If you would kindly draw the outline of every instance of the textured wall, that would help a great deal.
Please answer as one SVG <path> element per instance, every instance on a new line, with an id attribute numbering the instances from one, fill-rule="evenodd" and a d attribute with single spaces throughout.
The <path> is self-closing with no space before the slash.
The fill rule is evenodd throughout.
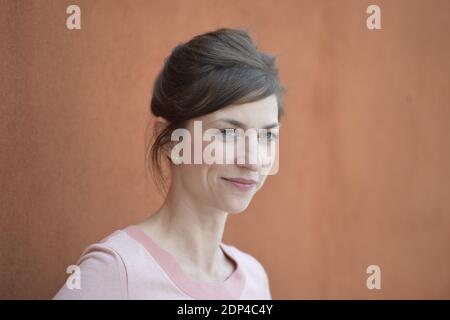
<path id="1" fill-rule="evenodd" d="M 450 298 L 450 109 L 449 57 L 450 1 L 270 1 L 266 0 L 242 1 L 140 1 L 136 0 L 58 1 L 0 1 L 0 147 L 0 298 L 50 298 L 64 282 L 66 266 L 75 262 L 83 249 L 116 229 L 141 220 L 158 208 L 162 201 L 144 168 L 144 142 L 151 86 L 164 58 L 174 45 L 199 33 L 222 27 L 248 27 L 262 50 L 278 54 L 282 79 L 287 87 L 286 116 L 283 120 L 279 174 L 270 177 L 247 211 L 229 219 L 224 240 L 254 255 L 263 263 L 269 273 L 273 298 Z M 65 28 L 66 7 L 73 2 L 81 6 L 82 30 L 70 31 Z M 370 31 L 366 28 L 366 7 L 374 2 L 382 9 L 382 30 Z M 366 289 L 366 267 L 372 264 L 380 265 L 382 272 L 382 290 Z"/>

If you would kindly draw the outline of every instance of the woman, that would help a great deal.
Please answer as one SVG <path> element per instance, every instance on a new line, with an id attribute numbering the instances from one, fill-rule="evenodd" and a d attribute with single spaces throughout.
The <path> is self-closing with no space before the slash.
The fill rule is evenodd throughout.
<path id="1" fill-rule="evenodd" d="M 255 193 L 261 188 L 267 178 L 258 148 L 256 161 L 250 161 L 253 149 L 245 145 L 234 149 L 236 139 L 243 130 L 257 129 L 259 133 L 264 127 L 269 129 L 258 144 L 276 139 L 282 110 L 282 94 L 284 90 L 280 83 L 274 56 L 260 53 L 245 30 L 221 29 L 196 36 L 188 42 L 176 45 L 155 82 L 150 109 L 155 117 L 155 139 L 148 150 L 147 159 L 151 158 L 153 174 L 166 197 L 160 209 L 143 222 L 114 232 L 101 241 L 88 247 L 78 260 L 80 289 L 64 285 L 54 298 L 59 299 L 271 299 L 268 276 L 262 265 L 252 256 L 222 242 L 222 238 L 226 220 L 230 213 L 240 213 L 246 209 Z M 177 155 L 174 151 L 177 144 L 173 137 L 175 131 L 181 129 L 195 137 L 198 122 L 202 125 L 202 133 L 212 129 L 215 140 L 215 156 L 231 155 L 233 162 L 199 163 L 180 162 L 180 157 L 190 160 L 190 147 Z M 163 159 L 168 166 L 171 180 L 169 189 L 163 171 Z M 207 144 L 203 139 L 201 144 L 194 146 L 194 153 L 205 152 Z M 233 143 L 232 149 L 227 148 Z"/>

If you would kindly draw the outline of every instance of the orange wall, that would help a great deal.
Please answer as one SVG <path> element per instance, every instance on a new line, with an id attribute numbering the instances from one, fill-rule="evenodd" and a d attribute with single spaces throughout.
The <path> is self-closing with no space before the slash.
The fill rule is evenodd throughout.
<path id="1" fill-rule="evenodd" d="M 281 76 L 288 90 L 283 123 L 279 174 L 271 177 L 245 213 L 229 217 L 224 240 L 256 256 L 268 270 L 273 298 L 450 298 L 450 80 L 449 1 L 300 1 L 296 0 L 172 1 L 103 0 L 89 1 L 8 1 L 0 2 L 0 88 L 1 92 L 0 153 L 0 298 L 51 298 L 66 279 L 65 268 L 74 263 L 84 248 L 114 230 L 139 221 L 158 208 L 162 201 L 144 168 L 144 144 L 151 86 L 164 58 L 179 41 L 186 41 L 193 35 L 221 27 L 249 27 L 262 50 L 278 54 Z M 70 31 L 65 28 L 66 7 L 73 2 L 81 6 L 82 30 Z M 366 28 L 366 7 L 374 2 L 382 9 L 382 30 L 370 31 Z M 382 290 L 367 290 L 366 285 L 366 267 L 372 264 L 380 265 Z"/>

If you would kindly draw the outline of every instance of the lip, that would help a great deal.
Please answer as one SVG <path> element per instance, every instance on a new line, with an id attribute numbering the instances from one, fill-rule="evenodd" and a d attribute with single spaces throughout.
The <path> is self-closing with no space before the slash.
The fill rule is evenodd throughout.
<path id="1" fill-rule="evenodd" d="M 228 178 L 222 177 L 222 179 L 231 184 L 241 191 L 249 191 L 255 188 L 256 184 L 256 181 L 251 179 L 239 178 Z"/>

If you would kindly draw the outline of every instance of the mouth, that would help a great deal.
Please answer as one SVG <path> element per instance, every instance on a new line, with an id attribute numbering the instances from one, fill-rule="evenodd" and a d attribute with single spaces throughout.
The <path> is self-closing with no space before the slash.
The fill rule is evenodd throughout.
<path id="1" fill-rule="evenodd" d="M 249 191 L 253 190 L 256 186 L 256 181 L 251 179 L 237 178 L 227 178 L 223 177 L 220 179 L 222 179 L 235 187 L 239 190 L 242 191 Z"/>

